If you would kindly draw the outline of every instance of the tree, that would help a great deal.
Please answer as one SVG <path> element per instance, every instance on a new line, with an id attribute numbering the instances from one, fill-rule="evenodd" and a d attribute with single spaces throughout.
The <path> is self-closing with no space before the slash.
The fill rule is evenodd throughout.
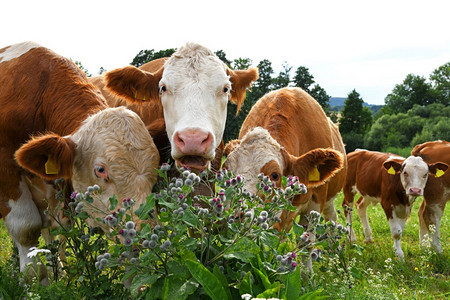
<path id="1" fill-rule="evenodd" d="M 317 84 L 315 84 L 310 93 L 310 94 L 322 107 L 327 114 L 328 116 L 330 113 L 329 99 L 332 97 L 328 95 L 324 89 Z"/>
<path id="2" fill-rule="evenodd" d="M 420 76 L 409 74 L 405 79 L 402 84 L 396 85 L 391 93 L 386 96 L 385 101 L 385 107 L 383 107 L 383 113 L 395 113 L 406 112 L 414 106 L 414 104 L 423 105 L 428 105 L 437 101 L 436 97 L 433 91 L 430 83 L 427 83 L 425 78 Z"/>
<path id="3" fill-rule="evenodd" d="M 162 50 L 155 52 L 154 49 L 148 50 L 141 50 L 133 59 L 130 65 L 134 65 L 135 67 L 139 67 L 144 64 L 150 61 L 160 58 L 166 57 L 170 57 L 176 50 L 175 48 L 169 48 L 171 49 Z"/>
<path id="4" fill-rule="evenodd" d="M 287 62 L 284 62 L 282 65 L 282 69 L 277 77 L 273 79 L 273 88 L 276 89 L 284 88 L 289 86 L 291 81 L 290 76 L 290 72 L 292 68 L 292 67 L 287 64 Z"/>
<path id="5" fill-rule="evenodd" d="M 303 66 L 300 66 L 296 71 L 293 81 L 296 87 L 299 87 L 306 91 L 306 92 L 310 93 L 310 86 L 315 83 L 313 75 L 309 74 L 309 69 Z"/>
<path id="6" fill-rule="evenodd" d="M 232 65 L 231 64 L 231 61 L 226 58 L 226 54 L 223 50 L 219 50 L 214 53 L 218 56 L 218 58 L 221 60 L 228 66 Z"/>
<path id="7" fill-rule="evenodd" d="M 431 84 L 435 94 L 436 99 L 437 97 L 437 102 L 447 106 L 450 105 L 450 62 L 449 62 L 434 70 L 430 77 Z"/>
<path id="8" fill-rule="evenodd" d="M 75 64 L 79 67 L 81 71 L 83 71 L 87 78 L 88 77 L 92 77 L 92 75 L 88 70 L 88 69 L 84 67 L 80 61 L 74 61 Z"/>
<path id="9" fill-rule="evenodd" d="M 254 87 L 252 89 L 253 99 L 255 103 L 259 98 L 260 98 L 273 89 L 273 82 L 272 75 L 274 72 L 272 67 L 272 63 L 269 60 L 265 59 L 261 61 L 260 61 L 257 67 L 258 67 L 259 73 L 259 78 L 255 83 Z"/>
<path id="10" fill-rule="evenodd" d="M 364 135 L 366 131 L 370 128 L 372 121 L 372 115 L 370 111 L 367 107 L 363 107 L 364 102 L 360 97 L 359 92 L 358 94 L 354 89 L 348 96 L 345 102 L 345 104 L 340 120 L 339 128 L 342 135 L 343 140 L 346 145 L 346 151 L 350 152 L 354 150 L 359 147 L 362 147 L 364 142 Z"/>
<path id="11" fill-rule="evenodd" d="M 98 75 L 101 75 L 107 72 L 107 70 L 105 68 L 101 67 L 100 68 L 98 72 Z"/>

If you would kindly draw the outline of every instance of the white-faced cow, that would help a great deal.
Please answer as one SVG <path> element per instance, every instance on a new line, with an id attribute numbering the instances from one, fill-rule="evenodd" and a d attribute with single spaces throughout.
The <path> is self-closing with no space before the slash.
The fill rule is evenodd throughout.
<path id="1" fill-rule="evenodd" d="M 443 168 L 436 171 L 436 176 L 430 176 L 424 190 L 423 201 L 418 211 L 420 226 L 420 239 L 421 243 L 424 241 L 425 235 L 430 233 L 429 231 L 430 225 L 434 225 L 435 228 L 430 237 L 433 245 L 438 252 L 442 252 L 442 247 L 440 241 L 440 236 L 439 231 L 442 217 L 444 213 L 446 204 L 450 199 L 450 172 L 444 168 Z M 426 163 L 430 164 L 440 162 L 450 165 L 450 143 L 446 141 L 433 141 L 418 145 L 412 150 L 411 154 L 415 156 L 420 156 Z"/>
<path id="2" fill-rule="evenodd" d="M 102 189 L 102 194 L 95 197 L 95 205 L 107 205 L 109 197 L 115 194 L 119 199 L 132 198 L 138 203 L 144 202 L 151 191 L 157 177 L 155 169 L 159 161 L 159 155 L 150 135 L 138 115 L 125 108 L 108 108 L 99 90 L 89 83 L 78 67 L 69 60 L 35 43 L 25 42 L 0 49 L 0 163 L 0 215 L 4 220 L 9 233 L 19 250 L 21 271 L 26 271 L 26 266 L 31 260 L 27 255 L 31 247 L 36 246 L 40 232 L 44 228 L 50 226 L 50 220 L 42 213 L 46 206 L 45 198 L 52 204 L 54 200 L 55 191 L 51 181 L 60 178 L 70 179 L 75 190 L 83 192 L 90 186 L 97 184 Z M 41 267 L 40 273 L 42 280 L 46 282 L 46 269 Z"/>
<path id="3" fill-rule="evenodd" d="M 227 104 L 229 99 L 240 107 L 245 98 L 246 90 L 258 77 L 258 72 L 254 67 L 247 70 L 231 70 L 210 50 L 200 45 L 193 43 L 188 43 L 179 49 L 162 65 L 162 60 L 151 62 L 144 67 L 136 68 L 131 66 L 107 72 L 105 76 L 106 87 L 117 95 L 132 100 L 146 100 L 156 102 L 149 107 L 162 105 L 167 134 L 171 147 L 171 155 L 178 166 L 186 167 L 196 171 L 202 171 L 209 167 L 210 163 L 216 156 L 216 150 L 222 142 L 227 112 Z M 146 109 L 142 105 L 141 112 Z M 153 68 L 149 71 L 144 70 Z"/>
<path id="4" fill-rule="evenodd" d="M 269 177 L 277 186 L 281 185 L 282 176 L 294 175 L 309 188 L 307 194 L 297 195 L 293 201 L 296 211 L 281 215 L 282 222 L 273 226 L 279 230 L 283 228 L 289 231 L 296 216 L 301 215 L 300 223 L 307 224 L 304 216 L 313 210 L 323 212 L 327 218 L 335 220 L 336 216 L 333 201 L 326 201 L 335 197 L 342 187 L 345 177 L 345 150 L 338 130 L 326 116 L 320 105 L 309 95 L 300 88 L 285 88 L 269 93 L 260 99 L 251 109 L 240 130 L 239 140 L 230 141 L 225 148 L 226 159 L 224 167 L 245 177 L 245 188 L 251 192 L 256 192 L 257 175 L 262 173 Z M 332 186 L 327 182 L 330 178 L 333 182 Z"/>
<path id="5" fill-rule="evenodd" d="M 372 233 L 367 217 L 367 205 L 372 204 L 380 203 L 388 220 L 392 237 L 394 241 L 394 249 L 396 254 L 400 259 L 404 259 L 404 253 L 401 247 L 401 239 L 406 221 L 410 214 L 413 203 L 418 196 L 422 196 L 429 174 L 435 176 L 439 168 L 442 170 L 447 168 L 445 164 L 439 163 L 427 164 L 422 158 L 411 156 L 406 159 L 393 154 L 376 152 L 364 150 L 357 150 L 347 155 L 348 163 L 348 168 L 347 177 L 343 188 L 344 196 L 344 202 L 351 207 L 353 206 L 353 200 L 356 192 L 361 195 L 356 204 L 363 228 L 366 241 L 370 242 L 373 240 Z M 351 221 L 351 212 L 349 215 L 349 221 Z"/>

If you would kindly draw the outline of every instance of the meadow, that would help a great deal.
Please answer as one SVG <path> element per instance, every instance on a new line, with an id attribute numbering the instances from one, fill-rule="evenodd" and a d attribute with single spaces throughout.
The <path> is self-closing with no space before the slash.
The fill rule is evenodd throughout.
<path id="1" fill-rule="evenodd" d="M 348 248 L 341 257 L 331 257 L 313 262 L 314 275 L 307 279 L 303 279 L 301 283 L 301 293 L 309 296 L 303 299 L 448 299 L 450 295 L 450 262 L 449 258 L 450 224 L 448 217 L 443 215 L 441 229 L 441 240 L 444 250 L 443 254 L 437 254 L 429 247 L 419 245 L 418 236 L 419 226 L 417 212 L 422 199 L 418 198 L 415 203 L 412 213 L 406 224 L 402 240 L 402 247 L 405 253 L 405 262 L 398 261 L 392 250 L 392 240 L 387 220 L 380 205 L 368 207 L 368 215 L 374 237 L 374 242 L 369 244 L 364 242 L 363 230 L 355 209 L 353 226 L 357 237 L 356 245 Z M 47 287 L 41 287 L 37 283 L 33 283 L 26 288 L 13 281 L 18 277 L 18 266 L 13 254 L 13 248 L 2 219 L 0 222 L 0 298 L 7 299 L 14 299 L 18 296 L 29 299 L 61 299 L 71 294 L 76 298 L 81 296 L 69 286 L 67 281 L 63 278 Z M 108 288 L 117 287 L 118 283 L 111 280 L 109 287 L 107 281 L 103 282 L 104 296 L 99 295 L 96 291 L 91 291 L 92 297 L 85 291 L 82 297 L 88 299 L 114 299 L 113 293 L 108 294 Z M 342 211 L 341 205 L 343 197 L 341 192 L 335 202 L 336 208 Z M 123 293 L 118 298 L 126 297 L 132 299 L 139 297 Z M 337 221 L 342 224 L 346 224 L 342 212 Z M 70 264 L 81 264 L 77 261 L 71 261 Z"/>

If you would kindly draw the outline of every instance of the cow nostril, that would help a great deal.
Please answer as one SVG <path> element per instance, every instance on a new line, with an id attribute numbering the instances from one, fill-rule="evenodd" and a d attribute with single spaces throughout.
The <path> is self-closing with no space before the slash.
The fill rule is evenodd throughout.
<path id="1" fill-rule="evenodd" d="M 184 146 L 185 142 L 184 141 L 180 136 L 178 132 L 175 135 L 174 140 L 177 145 Z"/>

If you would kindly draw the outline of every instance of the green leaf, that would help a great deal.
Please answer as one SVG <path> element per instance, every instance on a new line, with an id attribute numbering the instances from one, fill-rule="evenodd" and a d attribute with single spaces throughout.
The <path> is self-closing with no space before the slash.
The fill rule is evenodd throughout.
<path id="1" fill-rule="evenodd" d="M 247 238 L 242 238 L 228 249 L 226 250 L 224 254 L 224 258 L 228 259 L 235 258 L 244 262 L 249 262 L 251 258 L 252 259 L 256 257 L 256 255 L 260 252 L 260 248 L 258 246 L 254 241 L 250 240 Z"/>
<path id="2" fill-rule="evenodd" d="M 150 275 L 150 274 L 146 272 L 137 275 L 133 278 L 132 283 L 130 289 L 131 293 L 135 298 L 137 295 L 140 287 L 145 286 L 151 285 L 156 282 L 159 276 L 156 274 Z"/>
<path id="3" fill-rule="evenodd" d="M 155 194 L 152 194 L 148 196 L 146 202 L 140 205 L 138 209 L 135 212 L 138 217 L 142 220 L 144 220 L 148 219 L 148 212 L 155 207 Z"/>
<path id="4" fill-rule="evenodd" d="M 281 283 L 280 282 L 276 282 L 270 286 L 263 292 L 257 295 L 257 298 L 272 298 L 277 296 L 281 287 Z"/>
<path id="5" fill-rule="evenodd" d="M 184 223 L 191 227 L 197 227 L 198 225 L 198 220 L 194 213 L 188 209 L 184 211 L 184 215 L 183 215 L 182 219 Z"/>
<path id="6" fill-rule="evenodd" d="M 115 210 L 116 206 L 117 208 L 118 201 L 117 196 L 114 194 L 113 196 L 109 198 L 110 203 L 110 207 L 109 210 L 111 211 Z"/>
<path id="7" fill-rule="evenodd" d="M 251 279 L 251 272 L 247 272 L 240 283 L 237 286 L 241 295 L 246 294 L 248 294 L 253 295 Z"/>
<path id="8" fill-rule="evenodd" d="M 286 275 L 287 279 L 286 281 L 285 279 L 285 290 L 286 298 L 287 300 L 291 300 L 298 299 L 301 291 L 301 276 L 300 269 L 298 266 L 295 271 L 290 273 Z"/>
<path id="9" fill-rule="evenodd" d="M 193 279 L 188 280 L 173 276 L 167 276 L 164 281 L 164 284 L 162 292 L 162 300 L 185 300 L 188 296 L 196 291 L 198 287 L 198 283 Z"/>
<path id="10" fill-rule="evenodd" d="M 218 278 L 222 285 L 224 289 L 227 294 L 229 300 L 232 300 L 232 296 L 231 293 L 226 276 L 221 272 L 217 264 L 215 264 L 213 270 L 214 275 Z"/>
<path id="11" fill-rule="evenodd" d="M 253 272 L 254 271 L 256 275 L 258 275 L 262 282 L 265 289 L 268 289 L 271 285 L 270 281 L 266 275 L 262 272 L 256 268 L 253 268 Z"/>
<path id="12" fill-rule="evenodd" d="M 304 229 L 303 226 L 300 225 L 295 222 L 293 222 L 293 230 L 296 236 L 299 237 L 304 233 Z"/>
<path id="13" fill-rule="evenodd" d="M 200 283 L 208 295 L 213 299 L 222 300 L 227 299 L 227 295 L 219 279 L 204 266 L 196 261 L 190 260 L 186 260 L 185 263 L 193 277 Z"/>
<path id="14" fill-rule="evenodd" d="M 300 297 L 295 298 L 293 299 L 302 300 L 317 300 L 326 299 L 329 297 L 325 295 L 323 296 L 318 296 L 322 293 L 322 289 L 318 289 L 318 290 L 313 291 L 305 294 Z"/>

